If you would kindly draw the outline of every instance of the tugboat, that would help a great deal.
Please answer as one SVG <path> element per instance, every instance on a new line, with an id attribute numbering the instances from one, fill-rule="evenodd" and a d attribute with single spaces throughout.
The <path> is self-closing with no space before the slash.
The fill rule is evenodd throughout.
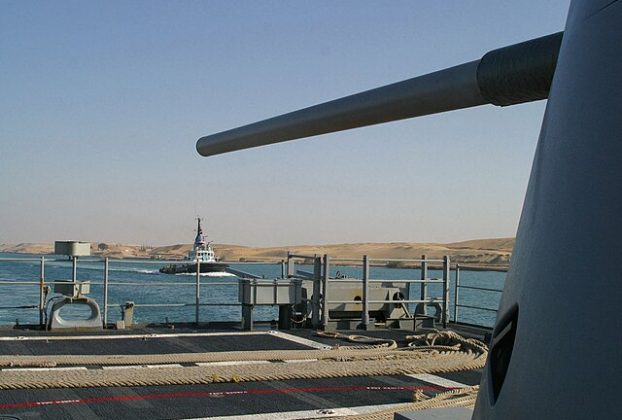
<path id="1" fill-rule="evenodd" d="M 192 249 L 186 256 L 186 260 L 193 261 L 193 263 L 175 264 L 170 264 L 159 269 L 159 272 L 166 274 L 197 273 L 197 260 L 199 263 L 200 273 L 223 272 L 229 265 L 217 260 L 210 242 L 206 242 L 201 226 L 201 219 L 198 218 L 197 234 Z"/>

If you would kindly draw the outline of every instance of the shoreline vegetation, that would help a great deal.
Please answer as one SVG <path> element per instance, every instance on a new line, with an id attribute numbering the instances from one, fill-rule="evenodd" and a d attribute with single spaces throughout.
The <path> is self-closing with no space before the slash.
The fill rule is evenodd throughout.
<path id="1" fill-rule="evenodd" d="M 446 255 L 450 255 L 452 266 L 459 263 L 461 270 L 480 271 L 507 271 L 514 243 L 514 238 L 497 238 L 473 240 L 450 243 L 417 243 L 413 242 L 367 243 L 265 247 L 254 247 L 226 244 L 213 244 L 216 254 L 220 260 L 231 263 L 240 262 L 278 262 L 286 258 L 287 252 L 302 255 L 329 255 L 335 259 L 356 258 L 355 262 L 364 255 L 368 255 L 371 260 L 371 265 L 393 268 L 417 268 L 421 265 L 416 262 L 384 261 L 382 259 L 417 259 L 424 255 L 430 259 L 441 259 Z M 192 247 L 192 244 L 180 244 L 156 247 L 144 245 L 92 242 L 91 247 L 91 255 L 102 257 L 136 259 L 171 260 L 183 259 Z M 22 243 L 20 244 L 0 244 L 0 252 L 21 253 L 40 255 L 53 254 L 54 243 Z M 441 268 L 441 264 L 430 263 L 429 269 Z M 347 265 L 346 261 L 334 261 L 333 265 Z"/>

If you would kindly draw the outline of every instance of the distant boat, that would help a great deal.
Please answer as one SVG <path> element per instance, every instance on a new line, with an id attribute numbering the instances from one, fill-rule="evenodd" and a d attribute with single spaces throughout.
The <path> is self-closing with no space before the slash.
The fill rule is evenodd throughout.
<path id="1" fill-rule="evenodd" d="M 201 226 L 201 218 L 198 219 L 197 235 L 194 242 L 192 250 L 187 255 L 185 259 L 193 262 L 178 264 L 170 264 L 160 268 L 159 272 L 167 274 L 197 273 L 197 260 L 199 267 L 200 273 L 223 272 L 228 266 L 228 264 L 221 262 L 216 259 L 215 254 L 210 242 L 206 242 Z"/>

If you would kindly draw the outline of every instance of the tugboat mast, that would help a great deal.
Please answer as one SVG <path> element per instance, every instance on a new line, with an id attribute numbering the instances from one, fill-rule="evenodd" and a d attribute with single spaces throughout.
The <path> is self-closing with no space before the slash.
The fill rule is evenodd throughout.
<path id="1" fill-rule="evenodd" d="M 201 219 L 199 216 L 197 219 L 198 223 L 197 228 L 197 234 L 195 238 L 194 247 L 196 249 L 205 247 L 206 243 L 201 226 Z"/>

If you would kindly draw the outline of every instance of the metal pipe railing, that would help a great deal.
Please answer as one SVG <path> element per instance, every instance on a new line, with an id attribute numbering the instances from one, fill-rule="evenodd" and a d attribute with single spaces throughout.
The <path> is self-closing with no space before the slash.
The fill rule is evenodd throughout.
<path id="1" fill-rule="evenodd" d="M 324 262 L 323 272 L 322 277 L 322 292 L 323 296 L 322 303 L 322 320 L 321 318 L 323 329 L 325 330 L 327 329 L 329 318 L 328 302 L 329 296 L 328 291 L 328 287 L 330 271 L 330 258 L 326 253 L 323 258 Z"/>
<path id="2" fill-rule="evenodd" d="M 412 299 L 393 299 L 371 300 L 366 301 L 368 304 L 381 303 L 443 303 L 442 299 L 434 298 L 429 298 L 428 300 Z M 366 304 L 362 298 L 361 300 L 349 300 L 329 301 L 326 303 L 331 304 Z"/>
<path id="3" fill-rule="evenodd" d="M 44 326 L 45 312 L 45 257 L 41 255 L 40 267 L 40 271 L 39 294 L 39 324 Z"/>
<path id="4" fill-rule="evenodd" d="M 109 258 L 107 257 L 105 258 L 104 273 L 104 279 L 103 304 L 104 308 L 103 315 L 103 327 L 106 328 L 108 321 L 108 314 L 107 310 L 108 306 L 108 298 L 109 276 Z"/>
<path id="5" fill-rule="evenodd" d="M 363 298 L 362 321 L 363 327 L 366 331 L 369 327 L 369 302 L 369 291 L 368 293 L 369 285 L 369 278 L 370 272 L 369 259 L 366 254 L 363 258 L 363 277 L 362 281 L 363 285 Z"/>
<path id="6" fill-rule="evenodd" d="M 88 258 L 79 260 L 89 263 L 104 262 L 102 282 L 89 280 L 90 285 L 103 286 L 103 317 L 102 322 L 105 326 L 108 322 L 108 308 L 120 305 L 109 303 L 109 290 L 110 286 L 121 287 L 142 287 L 165 286 L 176 287 L 193 285 L 195 289 L 195 303 L 173 304 L 144 303 L 134 305 L 144 307 L 148 305 L 155 307 L 176 306 L 195 306 L 197 309 L 195 313 L 195 322 L 200 322 L 200 313 L 198 309 L 201 306 L 240 306 L 240 304 L 222 303 L 205 303 L 201 302 L 200 288 L 201 284 L 200 275 L 200 269 L 197 273 L 196 282 L 162 282 L 152 283 L 110 281 L 109 275 L 110 267 L 110 262 L 128 264 L 150 264 L 179 263 L 179 260 L 137 260 L 111 259 L 107 257 L 103 259 L 94 259 Z M 13 309 L 17 310 L 28 309 L 39 309 L 39 324 L 45 328 L 46 287 L 58 284 L 67 284 L 65 280 L 46 281 L 45 269 L 46 263 L 70 263 L 71 281 L 76 282 L 78 274 L 77 260 L 74 258 L 70 260 L 64 259 L 53 259 L 42 256 L 38 258 L 0 258 L 0 262 L 15 262 L 24 263 L 39 262 L 39 280 L 27 280 L 30 276 L 24 276 L 22 281 L 14 276 L 0 281 L 0 286 L 9 285 L 14 286 L 18 285 L 37 286 L 38 290 L 38 304 L 26 305 L 9 305 L 0 307 L 0 309 Z M 210 282 L 210 286 L 217 285 L 237 286 L 237 283 L 227 282 Z M 250 262 L 246 264 L 261 265 L 272 265 L 274 262 Z"/>
<path id="7" fill-rule="evenodd" d="M 441 303 L 442 312 L 441 316 L 444 326 L 449 320 L 449 294 L 451 266 L 449 257 L 438 260 L 427 259 L 424 255 L 421 259 L 389 259 L 394 261 L 409 262 L 417 261 L 421 263 L 421 279 L 373 279 L 370 272 L 371 262 L 388 260 L 365 256 L 361 259 L 332 258 L 328 256 L 289 254 L 288 259 L 279 261 L 282 279 L 286 269 L 295 258 L 313 258 L 313 272 L 306 281 L 312 282 L 313 294 L 305 300 L 311 303 L 311 325 L 315 327 L 326 327 L 329 320 L 329 305 L 344 304 L 360 304 L 362 309 L 361 322 L 365 329 L 370 324 L 369 305 L 382 303 L 423 304 L 425 309 L 426 304 Z M 195 307 L 194 322 L 199 323 L 201 314 L 199 308 L 203 306 L 242 306 L 238 303 L 210 303 L 202 301 L 201 292 L 202 283 L 210 286 L 228 286 L 237 287 L 239 283 L 231 281 L 202 282 L 200 272 L 196 273 L 194 281 L 173 282 L 161 281 L 155 282 L 119 281 L 111 281 L 109 275 L 111 262 L 126 264 L 154 264 L 154 260 L 135 261 L 105 258 L 103 262 L 103 281 L 89 281 L 92 286 L 103 286 L 103 324 L 108 326 L 109 318 L 108 308 L 120 305 L 109 301 L 109 288 L 114 287 L 187 287 L 194 286 L 194 303 L 135 303 L 135 307 Z M 37 259 L 12 259 L 2 258 L 0 261 L 39 261 L 39 277 L 37 281 L 16 280 L 0 280 L 0 286 L 13 285 L 30 285 L 38 287 L 38 304 L 32 306 L 27 304 L 2 307 L 2 309 L 39 309 L 39 324 L 43 326 L 45 322 L 46 289 L 56 284 L 66 284 L 66 281 L 46 281 L 46 264 L 55 260 L 41 257 Z M 421 284 L 422 294 L 421 299 L 410 299 L 408 295 L 404 300 L 380 300 L 370 299 L 370 288 L 372 284 L 397 284 Z M 460 307 L 486 311 L 495 311 L 495 309 L 469 304 L 460 304 L 460 289 L 467 289 L 479 292 L 492 293 L 501 293 L 500 289 L 465 285 L 461 283 L 460 276 L 461 264 L 456 264 L 456 279 L 453 291 L 453 322 L 458 321 Z M 362 279 L 349 278 L 337 279 L 330 278 L 330 264 L 334 261 L 354 261 L 362 265 Z M 347 300 L 339 301 L 329 300 L 330 284 L 354 284 L 361 284 L 361 300 Z M 443 261 L 443 278 L 427 278 L 430 261 Z M 428 297 L 427 288 L 428 284 L 443 284 L 443 295 L 441 299 Z M 72 261 L 61 260 L 71 265 L 72 277 L 77 271 Z M 258 263 L 272 265 L 273 263 Z"/>
<path id="8" fill-rule="evenodd" d="M 330 279 L 328 274 L 329 270 L 326 264 L 326 255 L 323 279 L 324 291 L 329 290 L 329 284 L 361 284 L 362 294 L 361 300 L 330 300 L 325 291 L 323 308 L 322 323 L 325 329 L 330 320 L 329 316 L 328 305 L 354 304 L 361 305 L 361 327 L 368 330 L 370 324 L 369 309 L 370 304 L 392 303 L 411 304 L 424 304 L 423 309 L 425 315 L 426 304 L 441 303 L 441 321 L 446 328 L 449 318 L 449 279 L 451 271 L 450 260 L 447 255 L 441 260 L 435 260 L 443 262 L 443 279 L 431 279 L 427 277 L 428 271 L 428 264 L 431 260 L 424 255 L 417 261 L 421 262 L 421 279 L 414 280 L 406 279 L 371 279 L 370 272 L 370 262 L 374 260 L 386 261 L 383 259 L 372 259 L 365 255 L 362 260 L 362 279 Z M 379 300 L 369 299 L 369 288 L 371 283 L 402 283 L 406 284 L 417 283 L 422 285 L 421 299 L 389 299 Z M 435 284 L 443 284 L 443 299 L 430 298 L 427 295 L 427 284 Z M 337 258 L 330 261 L 356 261 L 353 259 Z M 414 261 L 407 259 L 399 259 L 399 261 Z"/>
<path id="9" fill-rule="evenodd" d="M 373 262 L 414 262 L 439 263 L 443 263 L 444 259 L 438 259 L 424 258 L 425 254 L 422 258 L 369 258 L 370 263 Z M 342 258 L 335 257 L 331 257 L 331 261 L 336 262 L 351 262 L 360 263 L 360 258 L 356 258 L 354 257 L 350 258 L 340 257 Z"/>
<path id="10" fill-rule="evenodd" d="M 427 300 L 427 285 L 424 280 L 426 280 L 428 275 L 427 273 L 428 263 L 425 255 L 422 255 L 421 260 L 421 280 L 424 281 L 421 285 L 420 293 L 421 299 L 422 300 Z M 425 305 L 424 305 L 422 309 L 423 311 L 422 313 L 424 316 L 427 315 L 427 309 Z"/>
<path id="11" fill-rule="evenodd" d="M 472 286 L 467 286 L 461 285 L 460 288 L 463 289 L 477 290 L 482 291 L 494 292 L 498 292 L 500 293 L 504 291 L 500 289 L 498 289 L 487 288 Z"/>
<path id="12" fill-rule="evenodd" d="M 469 308 L 473 309 L 482 310 L 488 311 L 497 312 L 497 309 L 493 308 L 489 308 L 476 306 L 460 304 L 459 306 L 463 308 Z"/>
<path id="13" fill-rule="evenodd" d="M 447 328 L 448 323 L 449 319 L 449 294 L 450 272 L 451 268 L 450 263 L 450 257 L 445 255 L 443 266 L 443 280 L 444 284 L 443 291 L 443 302 L 442 323 L 444 328 Z"/>
<path id="14" fill-rule="evenodd" d="M 201 262 L 197 257 L 196 264 L 196 274 L 195 297 L 195 324 L 198 326 L 200 322 L 200 276 L 201 272 L 200 268 Z"/>
<path id="15" fill-rule="evenodd" d="M 482 306 L 462 304 L 460 302 L 460 290 L 462 289 L 480 291 L 478 292 L 501 293 L 504 291 L 501 289 L 497 289 L 484 287 L 474 286 L 468 286 L 461 283 L 460 272 L 463 265 L 457 264 L 456 269 L 454 292 L 454 308 L 453 321 L 458 323 L 459 308 L 466 308 L 475 310 L 479 310 L 491 312 L 497 312 L 497 309 Z"/>
<path id="16" fill-rule="evenodd" d="M 454 314 L 453 321 L 456 322 L 458 321 L 458 305 L 459 299 L 460 277 L 460 265 L 456 264 L 455 278 L 454 297 Z"/>
<path id="17" fill-rule="evenodd" d="M 312 299 L 311 303 L 312 307 L 312 315 L 311 324 L 313 328 L 318 328 L 320 324 L 320 320 L 321 296 L 320 298 L 321 291 L 322 269 L 322 261 L 321 257 L 317 256 L 314 261 L 314 273 L 313 271 L 314 278 L 313 280 Z"/>

